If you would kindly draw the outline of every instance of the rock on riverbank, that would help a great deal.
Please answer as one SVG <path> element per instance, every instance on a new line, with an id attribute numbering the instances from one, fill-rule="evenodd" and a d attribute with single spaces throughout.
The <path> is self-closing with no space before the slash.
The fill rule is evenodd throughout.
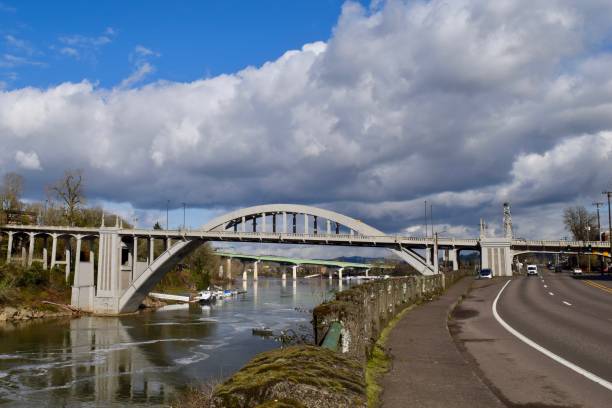
<path id="1" fill-rule="evenodd" d="M 0 307 L 0 322 L 11 321 L 24 321 L 41 318 L 52 317 L 59 317 L 72 316 L 74 312 L 58 308 L 58 310 L 38 310 L 27 307 L 18 307 L 6 306 L 4 307 Z"/>
<path id="2" fill-rule="evenodd" d="M 323 348 L 311 346 L 295 346 L 259 354 L 244 367 L 223 384 L 216 388 L 213 397 L 213 407 L 238 407 L 283 406 L 310 408 L 329 407 L 348 407 L 363 408 L 367 407 L 363 366 L 356 360 Z"/>

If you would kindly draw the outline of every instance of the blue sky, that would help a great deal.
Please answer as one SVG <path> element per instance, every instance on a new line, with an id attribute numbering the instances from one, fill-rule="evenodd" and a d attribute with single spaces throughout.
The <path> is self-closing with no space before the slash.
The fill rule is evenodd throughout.
<path id="1" fill-rule="evenodd" d="M 328 39 L 341 11 L 343 0 L 293 1 L 270 0 L 252 1 L 59 1 L 0 1 L 0 53 L 5 59 L 0 61 L 0 79 L 8 90 L 26 86 L 47 87 L 67 81 L 77 82 L 85 78 L 107 89 L 116 86 L 137 69 L 138 59 L 134 54 L 135 47 L 141 46 L 152 52 L 145 57 L 156 67 L 146 78 L 146 83 L 160 79 L 182 82 L 234 72 L 250 65 L 256 66 L 276 58 L 289 49 L 299 49 L 305 43 Z"/>

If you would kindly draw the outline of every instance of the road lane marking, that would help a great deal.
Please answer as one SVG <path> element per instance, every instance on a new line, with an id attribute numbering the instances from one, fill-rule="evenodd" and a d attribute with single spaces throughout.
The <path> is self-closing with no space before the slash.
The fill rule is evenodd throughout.
<path id="1" fill-rule="evenodd" d="M 585 280 L 584 283 L 590 286 L 604 291 L 612 294 L 612 288 L 606 286 L 590 280 Z"/>
<path id="2" fill-rule="evenodd" d="M 566 301 L 563 301 L 564 304 L 568 306 L 572 306 L 572 304 Z"/>
<path id="3" fill-rule="evenodd" d="M 549 295 L 554 296 L 554 293 L 553 292 L 549 292 L 548 291 Z"/>
<path id="4" fill-rule="evenodd" d="M 576 365 L 541 346 L 519 332 L 502 319 L 497 310 L 497 303 L 502 293 L 511 281 L 512 280 L 508 280 L 498 293 L 492 305 L 492 311 L 495 318 L 506 330 L 523 342 L 533 348 L 542 353 L 548 357 L 561 364 L 592 381 L 597 383 L 611 391 L 612 391 L 612 384 L 604 379 Z"/>
<path id="5" fill-rule="evenodd" d="M 546 285 L 544 285 L 544 288 L 548 288 L 548 286 Z"/>

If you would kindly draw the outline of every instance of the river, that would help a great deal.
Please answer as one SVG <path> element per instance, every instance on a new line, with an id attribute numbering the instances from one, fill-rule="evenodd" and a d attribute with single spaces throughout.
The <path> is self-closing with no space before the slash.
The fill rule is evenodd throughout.
<path id="1" fill-rule="evenodd" d="M 218 302 L 210 306 L 180 304 L 167 306 L 160 309 L 122 317 L 88 317 L 28 322 L 0 325 L 0 405 L 11 407 L 54 406 L 165 406 L 173 400 L 177 391 L 188 385 L 227 377 L 241 367 L 256 354 L 280 346 L 280 342 L 252 335 L 252 328 L 266 326 L 278 331 L 289 328 L 302 332 L 311 333 L 311 308 L 331 297 L 334 290 L 338 289 L 338 280 L 316 279 L 283 282 L 277 279 L 261 278 L 258 282 L 245 283 L 246 294 Z"/>

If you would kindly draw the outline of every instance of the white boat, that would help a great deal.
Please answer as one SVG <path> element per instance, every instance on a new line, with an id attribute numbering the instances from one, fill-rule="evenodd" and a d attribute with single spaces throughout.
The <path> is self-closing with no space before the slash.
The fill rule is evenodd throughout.
<path id="1" fill-rule="evenodd" d="M 195 299 L 196 300 L 203 303 L 210 303 L 214 301 L 215 301 L 216 297 L 215 292 L 211 291 L 209 289 L 199 292 Z"/>

